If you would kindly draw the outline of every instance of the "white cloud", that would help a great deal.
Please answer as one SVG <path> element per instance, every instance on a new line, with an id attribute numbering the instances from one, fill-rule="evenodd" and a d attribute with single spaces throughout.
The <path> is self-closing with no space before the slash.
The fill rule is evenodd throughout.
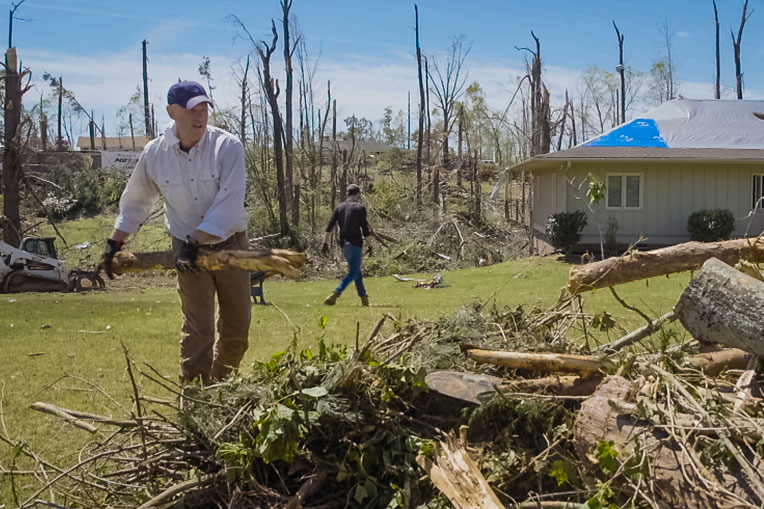
<path id="1" fill-rule="evenodd" d="M 377 122 L 382 116 L 385 107 L 406 111 L 407 93 L 411 92 L 412 125 L 415 121 L 418 99 L 418 86 L 416 62 L 413 56 L 402 53 L 390 60 L 377 60 L 359 57 L 349 57 L 341 61 L 320 60 L 313 83 L 316 107 L 324 110 L 326 98 L 326 80 L 331 79 L 332 96 L 338 103 L 339 127 L 344 128 L 343 119 L 353 114 Z M 84 107 L 95 112 L 97 120 L 105 114 L 108 134 L 115 134 L 116 110 L 127 102 L 138 86 L 142 86 L 142 69 L 139 46 L 135 51 L 104 53 L 85 57 L 79 55 L 27 50 L 23 53 L 23 64 L 33 70 L 33 82 L 38 87 L 27 95 L 27 102 L 37 102 L 42 91 L 47 97 L 53 97 L 52 91 L 42 80 L 43 71 L 63 77 L 64 86 L 73 92 Z M 167 87 L 180 78 L 202 80 L 197 71 L 203 55 L 189 53 L 157 55 L 150 54 L 149 73 L 150 100 L 155 104 L 155 112 L 160 128 L 168 121 L 165 110 Z M 503 111 L 516 89 L 518 79 L 526 73 L 525 69 L 493 62 L 472 62 L 468 61 L 468 82 L 478 81 L 483 89 L 491 107 Z M 215 101 L 223 107 L 236 106 L 239 101 L 239 90 L 231 68 L 239 69 L 242 60 L 226 55 L 210 55 Z M 561 104 L 566 88 L 572 97 L 577 97 L 581 70 L 547 65 L 544 79 L 552 97 L 553 106 Z M 713 98 L 712 82 L 689 82 L 681 81 L 680 92 L 685 98 Z M 761 91 L 746 90 L 746 99 L 763 99 L 764 95 Z M 279 58 L 272 63 L 277 78 L 283 73 L 283 64 Z M 723 98 L 734 98 L 734 89 L 724 88 Z M 257 81 L 251 69 L 252 83 Z M 649 109 L 644 105 L 635 109 Z"/>

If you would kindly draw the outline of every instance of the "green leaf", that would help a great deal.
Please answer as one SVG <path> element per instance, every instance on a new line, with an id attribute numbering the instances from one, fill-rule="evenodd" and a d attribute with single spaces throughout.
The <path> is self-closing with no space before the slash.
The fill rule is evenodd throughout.
<path id="1" fill-rule="evenodd" d="M 325 329 L 328 321 L 328 317 L 326 316 L 321 316 L 319 319 L 318 323 L 318 327 L 321 329 Z"/>
<path id="2" fill-rule="evenodd" d="M 570 481 L 567 472 L 565 463 L 561 460 L 556 460 L 558 461 L 553 462 L 552 467 L 550 474 L 557 482 L 558 487 Z"/>
<path id="3" fill-rule="evenodd" d="M 319 398 L 327 395 L 328 391 L 325 387 L 321 386 L 314 387 L 308 388 L 302 390 L 301 393 L 313 398 Z"/>
<path id="4" fill-rule="evenodd" d="M 354 498 L 358 503 L 362 503 L 364 499 L 366 499 L 368 495 L 367 491 L 365 487 L 359 484 L 358 484 L 355 489 Z"/>
<path id="5" fill-rule="evenodd" d="M 613 441 L 600 441 L 597 445 L 597 457 L 599 466 L 606 475 L 611 475 L 616 472 L 620 465 L 618 458 L 619 453 L 615 448 Z"/>

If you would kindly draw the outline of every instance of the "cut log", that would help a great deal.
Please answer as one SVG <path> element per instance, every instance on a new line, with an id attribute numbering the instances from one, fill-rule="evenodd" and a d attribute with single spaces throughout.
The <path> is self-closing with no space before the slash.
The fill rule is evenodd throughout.
<path id="1" fill-rule="evenodd" d="M 475 463 L 452 433 L 446 439 L 438 443 L 437 452 L 432 458 L 421 454 L 415 459 L 422 469 L 426 471 L 434 485 L 446 496 L 456 509 L 503 509 L 504 507 L 490 487 Z"/>
<path id="2" fill-rule="evenodd" d="M 634 402 L 636 387 L 626 379 L 616 375 L 605 379 L 592 396 L 582 403 L 574 425 L 575 448 L 579 458 L 589 458 L 592 470 L 598 468 L 594 456 L 599 443 L 612 441 L 619 454 L 618 458 L 622 460 L 634 453 L 637 440 L 643 452 L 650 460 L 651 482 L 646 486 L 655 491 L 653 498 L 664 502 L 666 507 L 677 509 L 687 509 L 703 507 L 717 507 L 716 502 L 696 488 L 701 482 L 687 457 L 679 446 L 668 438 L 663 431 L 652 427 L 649 422 L 636 417 L 636 406 Z"/>
<path id="3" fill-rule="evenodd" d="M 473 403 L 479 404 L 481 395 L 491 394 L 497 391 L 506 394 L 516 393 L 549 394 L 556 396 L 588 396 L 594 391 L 601 381 L 601 377 L 596 375 L 585 378 L 568 375 L 561 376 L 557 375 L 534 379 L 505 380 L 491 375 L 453 371 L 436 371 L 428 374 L 425 378 L 425 382 L 430 389 L 450 397 Z"/>
<path id="4" fill-rule="evenodd" d="M 281 249 L 258 251 L 230 250 L 226 251 L 200 251 L 196 264 L 203 270 L 211 271 L 215 270 L 236 269 L 274 273 L 293 278 L 299 275 L 298 269 L 308 262 L 307 254 Z M 116 254 L 113 261 L 113 272 L 118 275 L 129 272 L 152 270 L 175 269 L 175 255 L 172 251 L 136 253 L 123 250 Z"/>
<path id="5" fill-rule="evenodd" d="M 731 348 L 710 352 L 700 353 L 690 358 L 690 364 L 699 369 L 705 372 L 706 376 L 715 377 L 725 370 L 734 369 L 738 369 L 742 370 L 746 368 L 751 359 L 755 355 L 740 349 Z"/>
<path id="6" fill-rule="evenodd" d="M 697 340 L 710 343 L 718 343 L 748 351 L 760 356 L 764 355 L 764 325 L 762 321 L 762 310 L 764 310 L 764 283 L 757 280 L 736 270 L 720 260 L 712 258 L 705 262 L 701 269 L 688 285 L 675 306 L 674 310 L 685 329 Z"/>
<path id="7" fill-rule="evenodd" d="M 610 258 L 594 263 L 571 267 L 569 275 L 569 292 L 574 295 L 583 292 L 663 275 L 697 269 L 708 259 L 714 257 L 734 266 L 740 259 L 748 259 L 755 263 L 764 262 L 764 238 L 742 239 L 711 243 L 690 242 L 646 252 L 633 251 L 623 256 Z"/>
<path id="8" fill-rule="evenodd" d="M 566 354 L 515 352 L 510 352 L 463 347 L 464 354 L 469 358 L 479 363 L 487 363 L 517 369 L 548 373 L 567 372 L 573 372 L 586 376 L 604 370 L 610 370 L 615 369 L 615 365 L 610 361 L 593 356 L 589 356 Z"/>

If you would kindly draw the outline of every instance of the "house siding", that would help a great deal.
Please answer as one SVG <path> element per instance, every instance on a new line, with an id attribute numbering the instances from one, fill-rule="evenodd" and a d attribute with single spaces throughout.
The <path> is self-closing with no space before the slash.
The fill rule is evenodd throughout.
<path id="1" fill-rule="evenodd" d="M 764 230 L 764 213 L 758 211 L 751 221 L 747 216 L 751 207 L 752 174 L 764 174 L 764 164 L 682 163 L 623 163 L 599 163 L 573 163 L 566 172 L 539 172 L 535 178 L 534 193 L 534 225 L 538 231 L 543 231 L 546 220 L 551 213 L 562 210 L 572 211 L 581 210 L 587 212 L 589 222 L 582 235 L 582 244 L 598 244 L 600 239 L 597 227 L 597 219 L 604 233 L 610 216 L 618 221 L 618 243 L 631 243 L 643 236 L 650 245 L 665 245 L 688 241 L 687 220 L 692 212 L 703 209 L 728 208 L 736 219 L 735 236 L 756 236 Z M 591 172 L 605 182 L 607 173 L 642 173 L 642 206 L 640 210 L 620 210 L 606 209 L 604 201 L 594 206 L 596 221 L 586 206 L 586 186 L 578 187 Z"/>

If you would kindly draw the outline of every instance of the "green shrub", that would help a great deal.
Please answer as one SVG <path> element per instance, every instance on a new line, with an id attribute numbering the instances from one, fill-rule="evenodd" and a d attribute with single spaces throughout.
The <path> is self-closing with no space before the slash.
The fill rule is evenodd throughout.
<path id="1" fill-rule="evenodd" d="M 128 179 L 128 175 L 124 172 L 119 170 L 105 170 L 92 168 L 90 158 L 83 154 L 77 154 L 69 160 L 56 166 L 52 170 L 52 180 L 59 186 L 48 193 L 44 201 L 45 206 L 56 218 L 73 218 L 80 214 L 95 215 L 117 204 Z"/>
<path id="2" fill-rule="evenodd" d="M 572 254 L 572 248 L 580 241 L 582 232 L 587 223 L 586 214 L 582 211 L 578 210 L 574 212 L 560 212 L 552 214 L 547 221 L 546 233 L 549 238 L 551 243 L 556 249 L 561 250 L 567 255 Z"/>
<path id="3" fill-rule="evenodd" d="M 735 219 L 731 211 L 727 209 L 711 209 L 709 210 L 700 210 L 692 213 L 688 218 L 687 227 L 691 240 L 703 242 L 712 242 L 729 239 L 735 228 Z"/>

